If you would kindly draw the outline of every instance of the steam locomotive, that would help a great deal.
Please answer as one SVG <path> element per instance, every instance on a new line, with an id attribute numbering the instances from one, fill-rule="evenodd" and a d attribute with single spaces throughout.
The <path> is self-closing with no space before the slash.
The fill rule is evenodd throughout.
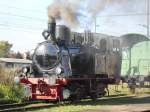
<path id="1" fill-rule="evenodd" d="M 32 61 L 32 67 L 23 67 L 23 74 L 18 79 L 20 84 L 24 86 L 25 90 L 25 97 L 32 99 L 44 99 L 52 101 L 73 100 L 79 100 L 88 97 L 94 99 L 98 97 L 103 96 L 107 93 L 108 84 L 112 84 L 116 83 L 120 80 L 121 62 L 122 57 L 121 52 L 120 40 L 115 37 L 101 37 L 95 38 L 93 37 L 89 38 L 93 41 L 84 41 L 88 39 L 86 38 L 82 39 L 76 35 L 71 40 L 71 32 L 69 28 L 63 25 L 56 25 L 55 19 L 53 18 L 48 24 L 48 29 L 42 32 L 43 37 L 44 35 L 45 41 L 41 43 L 39 43 L 34 52 Z M 76 37 L 77 37 L 83 41 L 78 42 Z"/>

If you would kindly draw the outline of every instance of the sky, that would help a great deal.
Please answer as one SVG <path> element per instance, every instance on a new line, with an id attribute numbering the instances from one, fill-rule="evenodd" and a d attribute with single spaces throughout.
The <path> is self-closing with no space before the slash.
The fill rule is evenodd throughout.
<path id="1" fill-rule="evenodd" d="M 47 14 L 47 9 L 48 5 L 52 4 L 53 0 L 0 0 L 0 40 L 1 40 L 9 41 L 9 43 L 13 44 L 12 50 L 17 51 L 23 52 L 32 50 L 36 47 L 37 43 L 44 41 L 44 38 L 42 36 L 42 31 L 47 28 L 48 17 Z M 96 32 L 101 33 L 107 34 L 108 35 L 119 36 L 123 35 L 127 33 L 137 33 L 146 35 L 147 30 L 145 26 L 146 24 L 147 26 L 146 19 L 147 21 L 146 15 L 142 15 L 118 16 L 109 16 L 112 15 L 124 15 L 140 13 L 141 14 L 146 13 L 146 1 L 148 0 L 127 0 L 128 2 L 121 4 L 120 3 L 116 4 L 111 4 L 107 5 L 101 10 L 99 12 L 95 17 L 96 17 L 97 28 Z M 71 28 L 75 31 L 83 32 L 85 28 L 86 29 L 89 29 L 93 31 L 94 31 L 94 20 L 95 20 L 88 12 L 86 8 L 87 7 L 84 7 L 80 9 L 82 13 L 86 16 L 77 17 L 80 22 L 80 26 L 77 28 Z M 85 3 L 89 1 L 90 0 L 84 0 Z M 58 22 L 58 24 L 63 24 L 60 22 Z M 94 1 L 92 2 L 96 1 L 98 0 L 92 0 Z M 71 0 L 74 1 L 76 0 Z"/>

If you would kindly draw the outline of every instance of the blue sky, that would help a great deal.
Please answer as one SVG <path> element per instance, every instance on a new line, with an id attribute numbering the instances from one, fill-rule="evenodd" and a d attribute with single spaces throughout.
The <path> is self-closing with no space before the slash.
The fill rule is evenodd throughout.
<path id="1" fill-rule="evenodd" d="M 1 0 L 0 3 L 0 40 L 6 40 L 13 44 L 12 50 L 24 52 L 25 51 L 34 49 L 38 43 L 44 40 L 41 34 L 43 30 L 47 28 L 47 19 L 48 21 L 47 13 L 47 9 L 48 5 L 52 3 L 52 0 Z M 128 16 L 112 16 L 114 17 L 104 16 L 107 15 L 125 14 L 134 13 L 145 13 L 146 11 L 146 0 L 127 0 L 130 1 L 123 4 L 115 4 L 106 6 L 103 10 L 101 10 L 97 16 L 97 22 L 98 26 L 97 28 L 97 32 L 106 34 L 110 35 L 119 36 L 128 33 L 135 33 L 146 34 L 146 28 L 141 25 L 146 25 L 146 16 L 144 15 Z M 81 32 L 86 28 L 86 26 L 93 31 L 94 31 L 94 19 L 90 17 L 89 16 L 86 10 L 86 8 L 83 8 L 82 11 L 83 13 L 87 14 L 87 17 L 79 17 L 79 20 L 82 21 L 81 24 L 82 28 L 78 28 L 77 30 Z M 88 26 L 87 22 L 89 22 Z"/>

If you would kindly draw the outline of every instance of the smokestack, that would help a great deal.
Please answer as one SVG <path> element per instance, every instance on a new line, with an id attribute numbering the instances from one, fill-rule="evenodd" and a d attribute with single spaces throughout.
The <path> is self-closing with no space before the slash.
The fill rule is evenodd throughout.
<path id="1" fill-rule="evenodd" d="M 56 23 L 55 18 L 51 17 L 48 22 L 48 33 L 50 34 L 50 38 L 54 41 L 56 41 L 56 35 L 55 37 L 56 29 Z"/>
<path id="2" fill-rule="evenodd" d="M 55 37 L 56 29 L 56 22 L 54 17 L 49 17 L 48 25 L 48 29 L 44 31 L 43 32 L 42 34 L 46 40 L 51 40 L 55 42 L 56 42 L 56 35 Z"/>

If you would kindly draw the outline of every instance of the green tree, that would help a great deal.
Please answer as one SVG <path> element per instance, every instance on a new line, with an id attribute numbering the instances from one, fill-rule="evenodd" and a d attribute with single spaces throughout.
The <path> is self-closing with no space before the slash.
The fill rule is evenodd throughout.
<path id="1" fill-rule="evenodd" d="M 7 41 L 0 41 L 0 57 L 4 57 L 7 56 L 7 55 L 9 52 L 12 46 L 12 44 L 11 44 Z"/>

